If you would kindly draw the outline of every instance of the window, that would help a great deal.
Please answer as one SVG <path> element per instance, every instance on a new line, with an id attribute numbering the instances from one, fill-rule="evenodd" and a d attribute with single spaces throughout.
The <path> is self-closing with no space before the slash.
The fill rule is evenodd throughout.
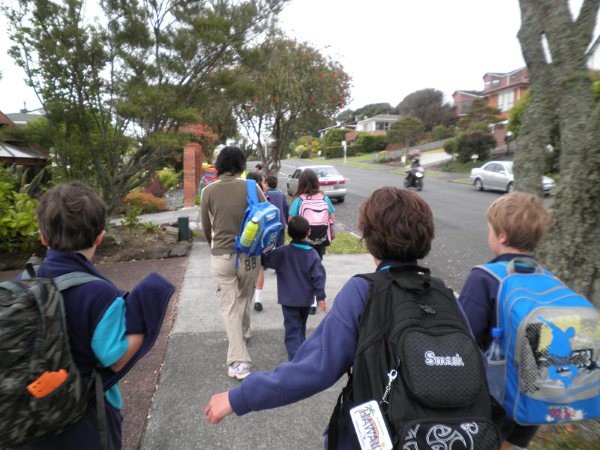
<path id="1" fill-rule="evenodd" d="M 389 123 L 387 122 L 376 122 L 376 126 L 375 129 L 379 131 L 388 131 L 389 129 Z"/>
<path id="2" fill-rule="evenodd" d="M 509 90 L 511 91 L 506 91 L 499 93 L 498 98 L 498 107 L 502 112 L 509 111 L 514 105 L 514 90 Z"/>

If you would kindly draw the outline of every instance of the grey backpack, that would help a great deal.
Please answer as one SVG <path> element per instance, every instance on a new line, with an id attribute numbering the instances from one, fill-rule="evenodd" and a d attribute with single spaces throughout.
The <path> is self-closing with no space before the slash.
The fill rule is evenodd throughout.
<path id="1" fill-rule="evenodd" d="M 71 354 L 62 295 L 62 290 L 100 279 L 90 274 L 78 271 L 53 278 L 38 278 L 32 264 L 28 263 L 22 279 L 18 281 L 7 281 L 0 284 L 0 421 L 3 425 L 0 430 L 0 447 L 13 447 L 43 439 L 62 432 L 70 424 L 80 419 L 87 408 L 96 384 L 98 407 L 104 417 L 104 399 L 100 375 L 96 370 L 93 377 L 82 378 Z M 105 438 L 101 432 L 101 441 Z"/>

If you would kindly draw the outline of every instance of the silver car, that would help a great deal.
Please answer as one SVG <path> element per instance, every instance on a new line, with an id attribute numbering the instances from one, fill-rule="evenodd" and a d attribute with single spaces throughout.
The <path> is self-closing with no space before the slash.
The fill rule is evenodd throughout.
<path id="1" fill-rule="evenodd" d="M 288 195 L 292 196 L 297 192 L 300 175 L 304 170 L 309 169 L 315 171 L 318 177 L 321 190 L 329 197 L 332 199 L 336 199 L 338 203 L 343 202 L 347 191 L 346 186 L 346 180 L 342 174 L 333 166 L 329 165 L 312 165 L 310 166 L 301 166 L 297 168 L 287 180 L 287 191 Z"/>
<path id="2" fill-rule="evenodd" d="M 485 189 L 496 190 L 508 192 L 512 192 L 514 187 L 513 161 L 489 161 L 479 168 L 472 169 L 470 175 L 470 179 L 477 190 L 481 191 Z M 544 195 L 549 195 L 555 186 L 554 180 L 546 176 L 542 178 Z"/>

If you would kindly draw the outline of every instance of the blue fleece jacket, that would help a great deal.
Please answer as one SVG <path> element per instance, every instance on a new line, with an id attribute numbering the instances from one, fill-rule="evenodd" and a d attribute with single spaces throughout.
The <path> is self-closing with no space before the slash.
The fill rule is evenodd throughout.
<path id="1" fill-rule="evenodd" d="M 240 386 L 229 391 L 229 400 L 234 412 L 238 415 L 287 405 L 307 398 L 331 386 L 350 369 L 353 363 L 358 337 L 358 326 L 369 295 L 369 282 L 363 278 L 353 276 L 342 288 L 335 298 L 332 308 L 319 325 L 298 350 L 292 361 L 281 364 L 271 372 L 253 372 L 242 382 Z M 345 423 L 340 422 L 338 449 L 353 449 Z M 399 262 L 387 261 L 379 264 L 378 271 L 387 267 L 403 265 Z"/>

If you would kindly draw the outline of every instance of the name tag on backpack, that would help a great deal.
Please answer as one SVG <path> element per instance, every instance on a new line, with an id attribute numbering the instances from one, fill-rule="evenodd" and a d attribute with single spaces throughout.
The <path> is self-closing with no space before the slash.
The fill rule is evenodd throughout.
<path id="1" fill-rule="evenodd" d="M 392 450 L 393 446 L 381 411 L 377 402 L 373 400 L 354 407 L 350 410 L 350 414 L 354 428 L 360 444 L 361 450 Z"/>

